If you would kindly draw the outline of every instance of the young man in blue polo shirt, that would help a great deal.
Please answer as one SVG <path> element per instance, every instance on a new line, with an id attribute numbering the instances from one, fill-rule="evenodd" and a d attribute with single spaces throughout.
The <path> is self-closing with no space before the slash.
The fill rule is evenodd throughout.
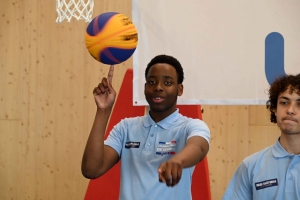
<path id="1" fill-rule="evenodd" d="M 276 123 L 281 131 L 281 134 L 275 144 L 244 159 L 235 173 L 223 197 L 223 200 L 300 200 L 300 74 L 296 75 L 297 76 L 289 75 L 276 79 L 269 89 L 269 99 L 267 102 L 267 107 L 271 113 L 271 122 Z"/>
<path id="2" fill-rule="evenodd" d="M 144 93 L 150 109 L 147 115 L 141 117 L 129 118 L 124 119 L 116 125 L 110 133 L 106 141 L 104 141 L 105 130 L 109 119 L 116 96 L 116 93 L 112 86 L 113 66 L 111 67 L 107 78 L 103 78 L 101 82 L 93 91 L 95 101 L 97 106 L 97 110 L 93 126 L 88 139 L 82 161 L 82 172 L 85 177 L 91 179 L 97 178 L 104 174 L 121 159 L 121 182 L 119 199 L 124 200 L 135 200 L 172 199 L 187 200 L 192 199 L 191 192 L 191 187 L 192 175 L 195 165 L 205 157 L 209 148 L 210 133 L 206 124 L 202 120 L 188 118 L 181 115 L 176 107 L 177 97 L 183 95 L 183 85 L 184 73 L 181 65 L 178 60 L 171 56 L 163 55 L 158 55 L 150 61 L 145 71 L 145 75 L 146 81 L 144 89 Z"/>

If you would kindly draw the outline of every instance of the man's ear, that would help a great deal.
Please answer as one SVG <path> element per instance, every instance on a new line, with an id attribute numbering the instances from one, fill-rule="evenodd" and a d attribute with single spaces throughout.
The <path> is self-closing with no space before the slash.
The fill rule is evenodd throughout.
<path id="1" fill-rule="evenodd" d="M 177 90 L 178 96 L 181 96 L 183 93 L 183 85 L 182 84 L 178 84 L 178 89 L 177 87 L 178 92 Z"/>

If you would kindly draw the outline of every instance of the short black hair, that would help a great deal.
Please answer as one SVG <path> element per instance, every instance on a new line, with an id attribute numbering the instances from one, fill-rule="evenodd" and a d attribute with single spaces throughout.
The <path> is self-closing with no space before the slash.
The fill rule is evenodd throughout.
<path id="1" fill-rule="evenodd" d="M 294 91 L 295 92 L 300 96 L 300 74 L 296 75 L 285 75 L 278 78 L 272 83 L 269 89 L 269 99 L 266 103 L 267 109 L 269 109 L 271 114 L 270 115 L 270 121 L 274 123 L 277 123 L 275 112 L 277 108 L 278 97 L 280 93 L 281 93 L 285 92 L 288 88 L 289 86 L 289 92 L 291 95 Z"/>
<path id="2" fill-rule="evenodd" d="M 158 63 L 165 63 L 170 65 L 174 67 L 177 73 L 178 77 L 177 82 L 179 83 L 177 84 L 182 84 L 182 83 L 184 79 L 184 74 L 183 69 L 180 63 L 177 59 L 173 57 L 168 55 L 162 54 L 163 55 L 158 55 L 156 56 L 149 62 L 145 71 L 145 77 L 147 80 L 147 75 L 149 70 L 151 67 L 152 66 Z"/>

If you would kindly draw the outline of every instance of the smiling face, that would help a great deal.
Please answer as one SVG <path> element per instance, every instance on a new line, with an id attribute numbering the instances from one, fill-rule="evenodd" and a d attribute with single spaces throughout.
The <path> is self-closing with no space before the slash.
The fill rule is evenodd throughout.
<path id="1" fill-rule="evenodd" d="M 176 110 L 177 96 L 181 96 L 183 92 L 183 85 L 177 82 L 178 76 L 177 78 L 177 73 L 174 67 L 168 64 L 164 63 L 157 63 L 150 68 L 146 77 L 146 81 L 144 91 L 145 96 L 148 103 L 150 107 L 150 114 L 154 121 L 159 121 L 163 119 L 172 113 Z"/>
<path id="2" fill-rule="evenodd" d="M 300 136 L 300 97 L 296 92 L 298 91 L 293 91 L 292 95 L 289 92 L 289 88 L 284 92 L 279 94 L 278 98 L 277 107 L 275 113 L 277 120 L 277 124 L 283 134 L 292 135 L 299 134 Z"/>

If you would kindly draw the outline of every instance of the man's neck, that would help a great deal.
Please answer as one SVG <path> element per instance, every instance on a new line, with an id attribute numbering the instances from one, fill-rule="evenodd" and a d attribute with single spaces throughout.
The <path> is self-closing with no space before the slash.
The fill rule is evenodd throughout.
<path id="1" fill-rule="evenodd" d="M 150 110 L 150 111 L 149 113 L 154 122 L 156 122 L 156 123 L 163 120 L 164 119 L 174 113 L 177 109 L 174 110 L 174 111 L 166 113 L 167 112 L 154 112 Z"/>
<path id="2" fill-rule="evenodd" d="M 282 146 L 288 153 L 298 155 L 300 154 L 300 133 L 291 135 L 286 134 L 282 133 L 281 132 L 280 143 Z"/>

